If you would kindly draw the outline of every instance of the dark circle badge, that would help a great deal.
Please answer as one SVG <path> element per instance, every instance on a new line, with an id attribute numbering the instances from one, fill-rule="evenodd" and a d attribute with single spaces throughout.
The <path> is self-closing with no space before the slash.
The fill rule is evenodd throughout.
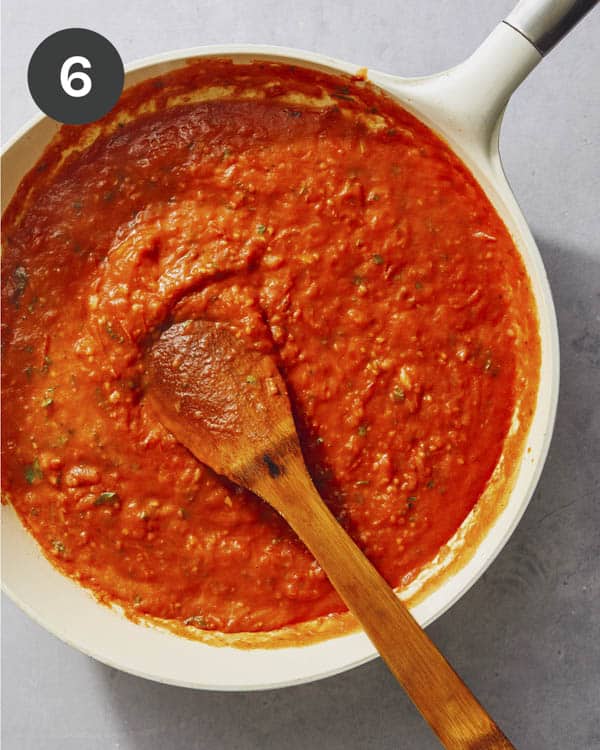
<path id="1" fill-rule="evenodd" d="M 85 124 L 99 119 L 110 111 L 117 102 L 122 92 L 124 80 L 124 70 L 121 58 L 113 44 L 101 35 L 88 29 L 72 28 L 59 31 L 46 38 L 36 49 L 30 61 L 28 71 L 28 84 L 31 95 L 38 106 L 45 114 L 60 122 L 68 124 Z"/>

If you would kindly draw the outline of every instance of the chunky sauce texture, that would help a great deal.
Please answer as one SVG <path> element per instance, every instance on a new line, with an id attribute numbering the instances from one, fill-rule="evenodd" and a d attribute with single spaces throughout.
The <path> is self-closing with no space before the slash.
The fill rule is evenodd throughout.
<path id="1" fill-rule="evenodd" d="M 143 393 L 143 351 L 149 336 L 167 322 L 201 318 L 234 323 L 258 349 L 274 354 L 288 387 L 307 464 L 320 492 L 341 523 L 392 585 L 406 585 L 451 537 L 477 502 L 501 455 L 519 392 L 537 381 L 538 340 L 535 307 L 524 266 L 507 231 L 475 180 L 449 148 L 419 121 L 363 81 L 271 64 L 233 65 L 225 60 L 191 65 L 128 91 L 98 132 L 66 127 L 23 183 L 6 212 L 3 229 L 3 480 L 5 496 L 55 565 L 103 598 L 134 612 L 225 632 L 268 631 L 346 610 L 317 563 L 273 510 L 197 462 L 160 423 Z M 193 96 L 208 85 L 218 92 L 214 98 Z M 531 368 L 523 366 L 523 351 L 531 352 Z"/>

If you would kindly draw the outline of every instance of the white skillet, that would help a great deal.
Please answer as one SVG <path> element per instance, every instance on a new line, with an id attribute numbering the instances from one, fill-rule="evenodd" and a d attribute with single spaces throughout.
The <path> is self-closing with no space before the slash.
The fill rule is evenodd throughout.
<path id="1" fill-rule="evenodd" d="M 471 57 L 458 66 L 437 75 L 411 80 L 369 70 L 368 78 L 397 99 L 447 141 L 475 175 L 512 234 L 529 274 L 538 309 L 542 355 L 540 386 L 534 417 L 515 483 L 502 513 L 488 530 L 470 561 L 412 610 L 420 624 L 429 625 L 465 593 L 484 572 L 508 540 L 519 521 L 537 484 L 549 447 L 557 406 L 559 375 L 559 355 L 557 326 L 552 298 L 541 257 L 503 173 L 498 148 L 498 138 L 503 112 L 511 94 L 548 51 L 595 5 L 595 0 L 525 0 L 496 28 Z M 32 537 L 24 530 L 11 507 L 2 506 L 2 571 L 4 591 L 32 618 L 67 643 L 111 666 L 149 679 L 190 687 L 223 690 L 250 690 L 278 687 L 311 681 L 352 668 L 377 656 L 365 634 L 355 633 L 308 646 L 270 650 L 243 650 L 210 646 L 175 636 L 165 631 L 134 624 L 116 612 L 96 603 L 89 593 L 56 571 L 40 552 Z M 229 57 L 241 61 L 255 59 L 276 60 L 335 72 L 355 73 L 361 67 L 314 53 L 272 46 L 224 45 L 183 50 L 145 59 L 128 67 L 126 87 L 181 66 L 190 58 Z M 58 127 L 51 119 L 41 116 L 21 130 L 6 147 L 2 156 L 3 205 L 7 204 L 25 173 L 33 166 Z"/>

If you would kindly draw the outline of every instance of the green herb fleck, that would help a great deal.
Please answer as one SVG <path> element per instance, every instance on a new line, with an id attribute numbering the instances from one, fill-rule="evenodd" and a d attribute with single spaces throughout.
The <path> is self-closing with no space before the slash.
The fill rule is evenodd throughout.
<path id="1" fill-rule="evenodd" d="M 353 285 L 358 286 L 362 285 L 364 282 L 364 277 L 363 277 L 359 275 L 355 275 L 352 280 Z"/>
<path id="2" fill-rule="evenodd" d="M 384 262 L 384 258 L 379 254 L 373 254 L 372 259 L 373 263 L 377 265 L 382 265 Z"/>
<path id="3" fill-rule="evenodd" d="M 429 489 L 431 489 L 435 487 L 435 481 L 432 479 L 431 479 L 427 482 L 426 487 Z"/>
<path id="4" fill-rule="evenodd" d="M 364 424 L 363 424 L 358 427 L 358 435 L 362 437 L 366 436 L 368 431 L 368 426 Z"/>
<path id="5" fill-rule="evenodd" d="M 370 481 L 368 480 L 359 480 L 355 482 L 356 486 L 366 486 L 370 485 Z"/>
<path id="6" fill-rule="evenodd" d="M 124 340 L 122 336 L 117 333 L 113 328 L 111 323 L 108 320 L 105 324 L 105 329 L 110 338 L 118 342 L 119 343 L 123 343 Z"/>
<path id="7" fill-rule="evenodd" d="M 405 391 L 398 386 L 395 386 L 392 392 L 392 399 L 396 402 L 401 402 L 405 400 Z"/>
<path id="8" fill-rule="evenodd" d="M 267 227 L 263 224 L 259 224 L 257 227 L 257 233 L 260 235 L 264 235 L 266 231 Z"/>
<path id="9" fill-rule="evenodd" d="M 19 307 L 21 298 L 25 291 L 29 281 L 27 271 L 23 266 L 19 266 L 14 270 L 13 275 L 14 289 L 12 297 L 13 304 L 18 308 Z"/>
<path id="10" fill-rule="evenodd" d="M 119 496 L 117 492 L 111 491 L 106 491 L 99 494 L 94 502 L 94 505 L 100 506 L 108 504 L 113 504 L 119 501 Z"/>
<path id="11" fill-rule="evenodd" d="M 41 368 L 40 367 L 40 372 L 43 374 L 47 374 L 51 365 L 52 365 L 52 359 L 47 355 L 45 355 L 43 360 L 43 364 Z"/>
<path id="12" fill-rule="evenodd" d="M 416 502 L 417 501 L 417 497 L 415 496 L 409 496 L 407 499 L 407 506 L 410 508 L 412 508 Z"/>
<path id="13" fill-rule="evenodd" d="M 416 281 L 415 283 L 415 287 L 418 291 L 419 290 L 423 288 L 423 285 L 421 281 Z"/>
<path id="14" fill-rule="evenodd" d="M 247 375 L 245 381 L 248 385 L 249 384 L 253 385 L 257 383 L 257 378 L 253 375 Z"/>
<path id="15" fill-rule="evenodd" d="M 43 473 L 41 470 L 38 459 L 35 458 L 32 464 L 25 466 L 24 471 L 24 475 L 26 480 L 29 484 L 33 484 L 37 480 L 41 480 L 43 477 Z"/>
<path id="16" fill-rule="evenodd" d="M 27 378 L 30 380 L 33 374 L 33 367 L 30 365 L 28 365 L 24 370 L 24 372 Z"/>
<path id="17" fill-rule="evenodd" d="M 53 404 L 54 400 L 53 396 L 55 388 L 53 387 L 47 389 L 41 402 L 41 406 L 45 408 Z"/>
<path id="18" fill-rule="evenodd" d="M 61 541 L 57 540 L 52 540 L 51 544 L 55 552 L 59 554 L 64 554 L 65 552 L 65 546 Z"/>
<path id="19" fill-rule="evenodd" d="M 350 94 L 350 90 L 348 86 L 339 86 L 334 89 L 331 95 L 332 97 L 349 101 L 355 101 Z"/>

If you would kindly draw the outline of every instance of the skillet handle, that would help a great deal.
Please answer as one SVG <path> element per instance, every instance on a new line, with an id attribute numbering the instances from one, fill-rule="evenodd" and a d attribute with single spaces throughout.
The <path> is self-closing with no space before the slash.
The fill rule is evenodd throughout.
<path id="1" fill-rule="evenodd" d="M 423 78 L 405 79 L 390 77 L 386 83 L 388 88 L 397 92 L 401 99 L 411 105 L 440 131 L 460 153 L 467 153 L 491 170 L 495 177 L 503 173 L 498 152 L 499 133 L 504 111 L 513 93 L 549 51 L 597 4 L 600 0 L 521 0 L 503 22 L 499 23 L 471 56 L 458 65 L 441 73 Z"/>
<path id="2" fill-rule="evenodd" d="M 524 36 L 543 55 L 547 54 L 562 38 L 568 34 L 598 2 L 598 0 L 521 0 L 503 22 Z"/>

